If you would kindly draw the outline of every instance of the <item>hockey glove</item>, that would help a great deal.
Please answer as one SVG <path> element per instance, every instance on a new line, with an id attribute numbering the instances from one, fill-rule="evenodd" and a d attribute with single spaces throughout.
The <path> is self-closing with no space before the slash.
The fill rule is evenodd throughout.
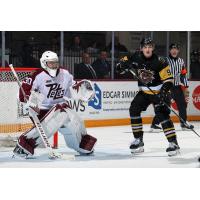
<path id="1" fill-rule="evenodd" d="M 120 59 L 120 62 L 116 64 L 116 72 L 122 75 L 128 72 L 129 72 L 129 66 L 130 64 L 126 61 L 121 61 Z"/>
<path id="2" fill-rule="evenodd" d="M 159 101 L 160 106 L 161 105 L 164 105 L 168 97 L 168 91 L 163 90 L 162 89 L 158 95 Z"/>
<path id="3" fill-rule="evenodd" d="M 81 100 L 82 101 L 87 102 L 93 99 L 95 95 L 95 91 L 92 83 L 91 82 L 91 81 L 85 79 L 75 84 L 71 87 L 70 88 L 71 95 L 73 99 Z"/>
<path id="4" fill-rule="evenodd" d="M 158 95 L 159 103 L 160 105 L 164 105 L 167 101 L 169 97 L 169 91 L 173 85 L 173 83 L 171 82 L 165 82 L 161 88 L 160 93 Z"/>
<path id="5" fill-rule="evenodd" d="M 28 101 L 24 107 L 24 108 L 27 112 L 30 115 L 28 116 L 38 115 L 40 111 L 39 107 L 40 107 L 43 100 L 44 99 L 44 95 L 38 92 L 34 91 L 32 91 Z"/>

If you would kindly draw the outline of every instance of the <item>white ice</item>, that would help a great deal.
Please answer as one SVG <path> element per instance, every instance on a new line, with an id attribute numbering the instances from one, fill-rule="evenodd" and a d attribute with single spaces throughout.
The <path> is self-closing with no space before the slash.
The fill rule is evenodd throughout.
<path id="1" fill-rule="evenodd" d="M 42 148 L 36 149 L 35 158 L 26 160 L 21 158 L 12 158 L 12 148 L 0 148 L 0 166 L 5 168 L 12 167 L 16 168 L 21 167 L 35 167 L 40 168 L 44 167 L 81 168 L 96 167 L 100 168 L 104 167 L 123 168 L 150 168 L 154 167 L 171 168 L 194 168 L 199 167 L 198 158 L 200 155 L 200 138 L 191 131 L 181 131 L 179 124 L 175 124 L 177 132 L 178 140 L 182 153 L 174 157 L 168 157 L 165 151 L 168 144 L 163 132 L 157 133 L 149 133 L 149 125 L 144 125 L 144 134 L 145 152 L 136 156 L 131 155 L 129 148 L 129 144 L 133 139 L 130 126 L 118 126 L 108 127 L 88 128 L 88 133 L 98 138 L 98 141 L 95 150 L 95 154 L 91 156 L 76 156 L 74 160 L 48 160 L 46 149 Z M 66 154 L 75 154 L 75 152 L 67 148 L 64 143 L 62 136 L 59 136 L 59 147 L 56 151 Z M 193 122 L 195 129 L 200 135 L 200 122 Z"/>

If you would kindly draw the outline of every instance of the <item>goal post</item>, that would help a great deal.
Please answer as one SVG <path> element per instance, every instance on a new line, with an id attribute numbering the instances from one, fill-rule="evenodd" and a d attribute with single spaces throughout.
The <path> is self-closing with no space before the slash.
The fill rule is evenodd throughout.
<path id="1" fill-rule="evenodd" d="M 21 134 L 29 129 L 33 126 L 33 124 L 29 117 L 23 113 L 23 105 L 19 100 L 18 98 L 19 88 L 15 78 L 10 68 L 0 68 L 0 92 L 1 96 L 0 101 L 0 146 L 14 146 L 16 142 L 17 137 Z M 16 66 L 15 70 L 21 82 L 26 76 L 27 76 L 32 74 L 34 71 L 38 69 L 39 68 L 17 68 Z M 52 146 L 56 148 L 57 148 L 58 144 L 58 136 L 56 133 L 52 141 Z"/>

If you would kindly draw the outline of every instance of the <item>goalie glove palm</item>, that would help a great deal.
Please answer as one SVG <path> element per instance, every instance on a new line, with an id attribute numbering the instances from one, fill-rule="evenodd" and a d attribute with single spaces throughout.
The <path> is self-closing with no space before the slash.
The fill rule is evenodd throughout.
<path id="1" fill-rule="evenodd" d="M 87 102 L 94 98 L 95 94 L 95 92 L 92 84 L 91 81 L 87 80 L 83 80 L 79 82 L 72 86 L 70 89 L 72 96 L 72 98 L 81 100 L 85 102 Z"/>

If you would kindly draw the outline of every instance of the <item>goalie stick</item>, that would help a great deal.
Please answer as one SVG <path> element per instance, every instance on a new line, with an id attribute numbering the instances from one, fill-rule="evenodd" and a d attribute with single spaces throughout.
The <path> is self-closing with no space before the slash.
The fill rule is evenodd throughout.
<path id="1" fill-rule="evenodd" d="M 37 130 L 40 136 L 45 147 L 48 151 L 49 155 L 49 159 L 53 159 L 60 158 L 69 160 L 74 159 L 74 155 L 67 155 L 55 153 L 52 148 L 49 142 L 45 132 L 36 114 L 33 114 L 32 117 L 33 120 Z M 18 85 L 21 90 L 25 100 L 28 102 L 28 99 L 23 88 L 18 76 L 12 64 L 9 65 L 9 66 L 15 77 Z"/>
<path id="2" fill-rule="evenodd" d="M 181 118 L 166 102 L 164 102 L 165 106 L 167 106 L 168 109 L 172 112 L 179 118 L 182 123 L 183 123 L 191 130 L 199 137 L 200 137 L 200 135 L 194 130 L 194 126 L 190 124 L 186 121 Z M 142 82 L 152 93 L 152 94 L 157 96 L 157 94 L 155 94 L 155 92 L 145 83 L 141 80 L 133 70 L 134 69 L 129 69 L 130 73 L 138 80 Z"/>

